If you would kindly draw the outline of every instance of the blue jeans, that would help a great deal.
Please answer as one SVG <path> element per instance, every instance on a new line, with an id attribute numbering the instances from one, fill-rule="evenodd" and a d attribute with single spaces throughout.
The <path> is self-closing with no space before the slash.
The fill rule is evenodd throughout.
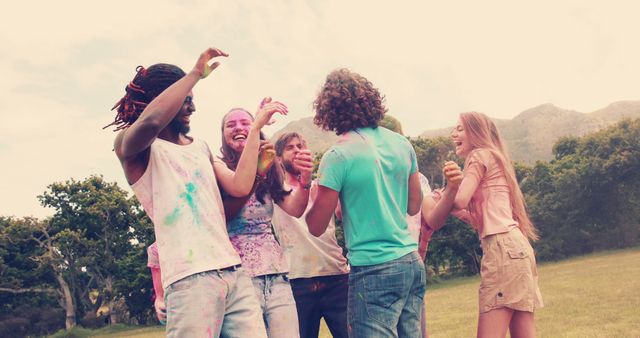
<path id="1" fill-rule="evenodd" d="M 349 278 L 349 294 L 348 307 L 349 337 L 358 338 L 421 337 L 420 319 L 426 285 L 426 277 L 425 268 L 417 252 L 413 252 L 404 256 L 386 263 L 369 266 L 352 266 Z"/>
<path id="2" fill-rule="evenodd" d="M 321 319 L 324 318 L 333 338 L 348 338 L 347 326 L 348 274 L 341 274 L 339 275 L 322 276 L 307 278 L 299 278 L 291 280 L 291 285 L 296 304 L 300 329 L 300 336 L 303 338 L 318 338 Z"/>
<path id="3" fill-rule="evenodd" d="M 252 337 L 267 337 L 259 305 L 252 287 L 251 279 L 240 269 L 212 270 L 195 274 L 184 278 L 169 285 L 165 291 L 165 302 L 167 309 L 167 316 L 166 337 L 223 337 L 228 338 L 235 337 L 239 338 Z"/>
<path id="4" fill-rule="evenodd" d="M 252 278 L 255 293 L 262 309 L 262 315 L 268 338 L 299 338 L 299 332 L 296 305 L 288 278 L 283 274 L 271 274 L 269 275 L 257 276 Z"/>

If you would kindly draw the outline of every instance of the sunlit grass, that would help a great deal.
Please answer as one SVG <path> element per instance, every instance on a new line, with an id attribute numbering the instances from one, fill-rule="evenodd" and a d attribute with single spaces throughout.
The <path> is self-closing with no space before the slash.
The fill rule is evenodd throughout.
<path id="1" fill-rule="evenodd" d="M 606 252 L 572 259 L 560 262 L 541 264 L 539 267 L 540 285 L 546 307 L 536 312 L 537 337 L 573 337 L 577 338 L 640 337 L 640 248 L 627 250 Z M 450 280 L 430 287 L 427 293 L 427 305 L 428 327 L 431 338 L 454 337 L 475 337 L 477 314 L 477 289 L 480 278 L 474 277 Z M 82 330 L 82 334 L 74 337 L 130 337 L 141 338 L 164 337 L 164 327 L 127 328 L 121 326 L 110 331 L 106 328 L 96 331 Z M 320 338 L 332 337 L 324 324 L 321 329 Z"/>
<path id="2" fill-rule="evenodd" d="M 536 312 L 537 337 L 640 337 L 640 253 L 640 249 L 606 252 L 558 262 L 539 265 L 540 287 L 546 307 Z M 427 305 L 428 327 L 431 338 L 446 337 L 474 337 L 477 321 L 477 290 L 479 283 L 479 277 L 447 282 L 427 292 Z M 446 284 L 457 284 L 450 287 Z"/>

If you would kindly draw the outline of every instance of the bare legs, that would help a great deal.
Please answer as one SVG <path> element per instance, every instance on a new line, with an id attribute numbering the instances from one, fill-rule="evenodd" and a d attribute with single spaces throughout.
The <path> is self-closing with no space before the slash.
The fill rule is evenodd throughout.
<path id="1" fill-rule="evenodd" d="M 479 316 L 477 334 L 477 338 L 505 338 L 508 330 L 511 332 L 511 338 L 535 338 L 534 314 L 531 312 L 517 311 L 506 308 L 501 308 L 482 313 Z"/>

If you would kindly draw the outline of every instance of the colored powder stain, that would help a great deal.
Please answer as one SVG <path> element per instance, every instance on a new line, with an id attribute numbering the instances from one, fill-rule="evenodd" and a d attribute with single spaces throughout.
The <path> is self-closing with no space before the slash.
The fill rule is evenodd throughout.
<path id="1" fill-rule="evenodd" d="M 172 212 L 171 214 L 167 215 L 164 219 L 164 224 L 168 226 L 170 226 L 175 225 L 175 224 L 180 216 L 180 211 L 178 207 L 176 207 Z"/>
<path id="2" fill-rule="evenodd" d="M 189 252 L 187 258 L 187 263 L 193 263 L 193 253 L 192 249 L 189 249 Z"/>
<path id="3" fill-rule="evenodd" d="M 197 190 L 197 187 L 191 182 L 186 185 L 186 192 L 181 194 L 180 197 L 181 198 L 185 200 L 191 209 L 194 216 L 194 222 L 197 224 L 201 223 L 200 222 L 200 216 L 199 214 L 197 205 L 195 201 L 194 194 Z"/>
<path id="4" fill-rule="evenodd" d="M 207 330 L 207 336 L 209 337 L 213 337 L 213 332 L 211 327 L 208 327 Z"/>

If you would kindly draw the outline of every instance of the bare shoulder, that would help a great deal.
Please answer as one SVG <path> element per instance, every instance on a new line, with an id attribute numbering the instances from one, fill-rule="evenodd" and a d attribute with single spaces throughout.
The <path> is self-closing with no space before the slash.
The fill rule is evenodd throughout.
<path id="1" fill-rule="evenodd" d="M 122 143 L 126 130 L 118 132 L 114 141 L 114 150 L 121 164 L 128 182 L 131 185 L 138 181 L 142 176 L 146 170 L 148 165 L 150 153 L 150 148 L 148 148 L 134 156 L 130 158 L 125 158 L 122 153 Z"/>
<path id="2" fill-rule="evenodd" d="M 121 151 L 122 141 L 124 137 L 124 134 L 126 130 L 120 130 L 122 131 L 118 132 L 115 138 L 113 146 L 115 148 L 113 148 L 116 154 L 121 161 L 122 161 L 122 159 L 121 155 L 122 155 Z"/>

